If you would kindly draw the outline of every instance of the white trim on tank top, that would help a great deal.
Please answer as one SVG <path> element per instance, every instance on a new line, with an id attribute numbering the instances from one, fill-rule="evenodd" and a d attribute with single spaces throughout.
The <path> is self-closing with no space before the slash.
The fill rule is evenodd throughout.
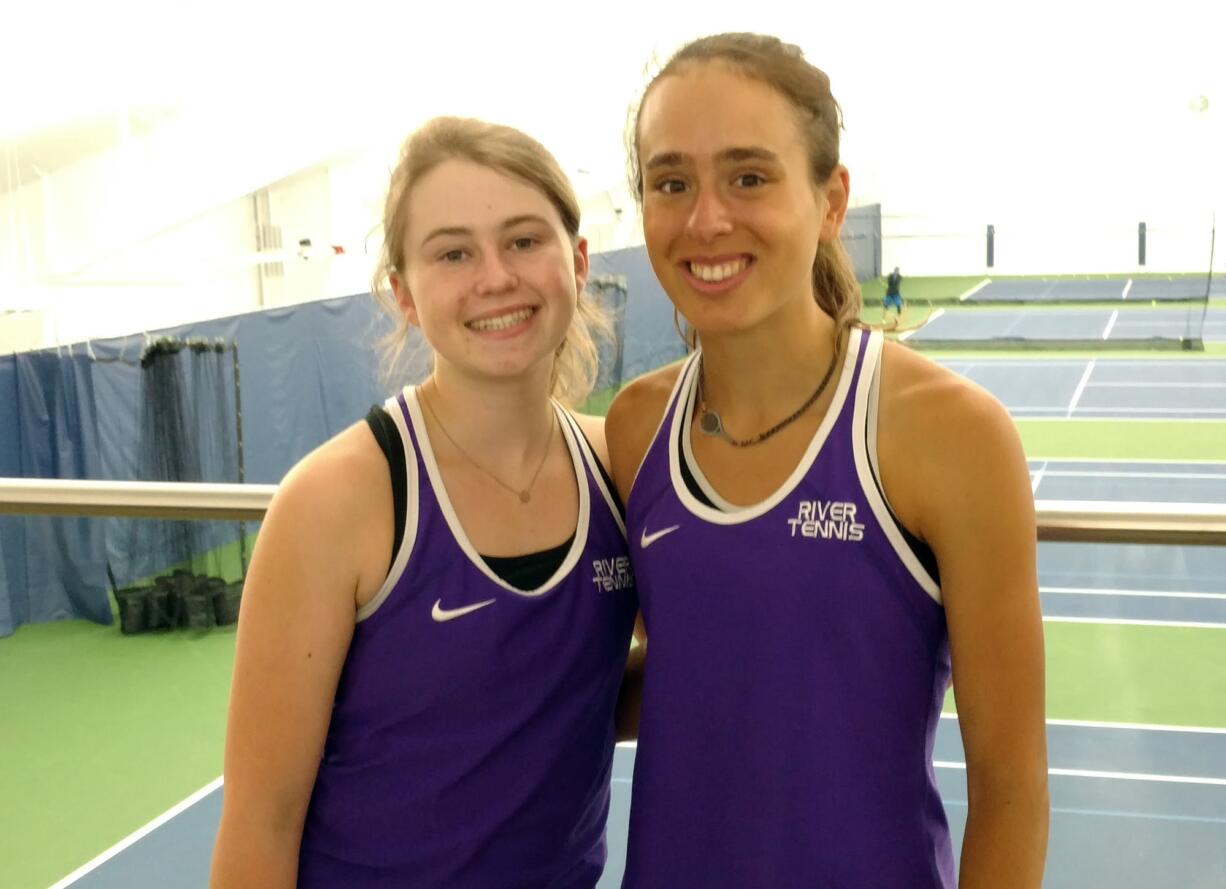
<path id="1" fill-rule="evenodd" d="M 621 532 L 622 536 L 626 538 L 626 529 L 616 502 L 605 484 L 604 478 L 598 466 L 598 459 L 589 446 L 576 419 L 568 410 L 563 409 L 563 415 L 571 425 L 574 438 L 586 460 L 588 474 L 603 496 L 610 513 Z"/>
<path id="2" fill-rule="evenodd" d="M 903 535 L 872 475 L 872 467 L 876 466 L 878 403 L 880 383 L 880 368 L 883 338 L 880 331 L 873 331 L 870 336 L 855 395 L 852 433 L 854 458 L 861 489 L 888 541 L 898 557 L 920 587 L 939 605 L 943 604 L 940 587 L 920 561 Z"/>
<path id="3" fill-rule="evenodd" d="M 680 361 L 681 365 L 655 431 L 650 440 L 650 444 L 640 460 L 632 479 L 627 501 L 633 492 L 633 488 L 643 464 L 662 431 L 671 427 L 671 418 L 673 409 L 686 376 L 698 357 L 698 352 L 693 352 Z"/>
<path id="4" fill-rule="evenodd" d="M 545 595 L 566 579 L 577 563 L 586 545 L 591 507 L 590 489 L 586 482 L 582 456 L 574 439 L 576 434 L 559 415 L 559 422 L 571 460 L 579 497 L 578 521 L 572 545 L 561 565 L 543 585 L 533 590 L 524 590 L 514 587 L 500 577 L 487 565 L 471 542 L 458 519 L 445 488 L 435 457 L 414 387 L 406 387 L 404 392 L 414 427 L 421 445 L 421 456 L 437 501 L 453 537 L 470 562 L 492 582 L 504 590 L 518 596 L 533 598 Z M 556 413 L 561 414 L 564 409 L 555 401 L 553 406 Z"/>
<path id="5" fill-rule="evenodd" d="M 394 422 L 401 440 L 406 472 L 406 508 L 404 534 L 388 574 L 376 595 L 365 605 L 357 610 L 355 622 L 360 623 L 373 615 L 386 600 L 403 573 L 415 541 L 418 524 L 417 493 L 419 484 L 415 451 L 397 398 L 393 396 L 385 401 L 384 408 Z"/>
<path id="6" fill-rule="evenodd" d="M 692 436 L 682 433 L 678 435 L 682 446 L 682 458 L 686 467 L 700 489 L 716 508 L 723 512 L 728 513 L 736 512 L 749 507 L 734 504 L 722 497 L 707 478 L 698 463 L 692 448 Z"/>
<path id="7" fill-rule="evenodd" d="M 832 402 L 806 450 L 791 474 L 776 491 L 759 503 L 735 508 L 733 512 L 724 512 L 703 503 L 691 493 L 681 473 L 678 443 L 683 422 L 688 433 L 696 401 L 697 360 L 685 368 L 683 396 L 676 401 L 669 424 L 668 451 L 669 472 L 675 494 L 690 513 L 713 524 L 732 525 L 743 523 L 764 515 L 780 503 L 796 489 L 812 466 L 844 407 L 859 350 L 861 332 L 857 329 L 851 332 Z M 690 464 L 691 471 L 698 466 L 697 461 Z"/>

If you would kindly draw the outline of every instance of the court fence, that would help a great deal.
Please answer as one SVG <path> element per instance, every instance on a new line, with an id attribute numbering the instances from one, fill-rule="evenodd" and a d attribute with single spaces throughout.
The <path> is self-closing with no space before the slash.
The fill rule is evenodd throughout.
<path id="1" fill-rule="evenodd" d="M 261 521 L 278 487 L 274 485 L 143 482 L 0 478 L 0 514 L 53 517 L 119 517 L 138 519 Z M 1038 541 L 1226 546 L 1226 504 L 1098 501 L 1036 500 Z M 197 577 L 169 563 L 142 585 L 111 588 L 124 632 L 186 626 L 198 629 L 234 622 L 237 618 L 243 580 Z"/>

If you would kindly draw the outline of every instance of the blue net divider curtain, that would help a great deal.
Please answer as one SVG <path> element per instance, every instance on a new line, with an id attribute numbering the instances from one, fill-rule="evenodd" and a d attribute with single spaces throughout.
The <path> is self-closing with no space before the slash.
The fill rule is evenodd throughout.
<path id="1" fill-rule="evenodd" d="M 625 339 L 626 305 L 628 294 L 628 284 L 625 275 L 606 274 L 593 276 L 587 283 L 587 290 L 610 315 L 613 323 L 612 338 L 597 338 L 597 345 L 599 352 L 599 367 L 597 379 L 593 389 L 595 393 L 619 389 L 623 383 Z"/>
<path id="2" fill-rule="evenodd" d="M 100 477 L 97 421 L 92 374 L 92 358 L 82 350 L 48 350 L 0 357 L 0 476 L 14 477 L 84 479 Z M 9 635 L 20 624 L 81 617 L 105 624 L 112 622 L 105 570 L 105 538 L 102 525 L 96 518 L 0 515 L 0 637 Z"/>
<path id="3" fill-rule="evenodd" d="M 239 353 L 236 341 L 223 339 L 164 337 L 150 341 L 141 354 L 135 476 L 146 481 L 231 483 L 244 482 Z M 243 522 L 138 519 L 115 522 L 115 534 L 108 568 L 124 633 L 180 627 L 204 629 L 235 622 L 247 560 L 246 528 Z"/>

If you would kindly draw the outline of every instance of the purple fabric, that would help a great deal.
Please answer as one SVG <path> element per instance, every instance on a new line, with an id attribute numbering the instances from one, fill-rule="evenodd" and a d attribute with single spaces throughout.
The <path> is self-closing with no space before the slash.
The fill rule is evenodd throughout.
<path id="1" fill-rule="evenodd" d="M 829 435 L 793 489 L 758 516 L 719 522 L 694 503 L 676 473 L 674 413 L 691 410 L 693 359 L 638 473 L 628 505 L 627 529 L 649 642 L 643 708 L 633 786 L 627 869 L 623 885 L 626 889 L 752 887 L 892 887 L 953 889 L 954 871 L 949 832 L 931 764 L 935 733 L 950 673 L 944 610 L 909 571 L 879 523 L 857 469 L 853 441 L 864 442 L 865 428 L 853 421 L 869 336 L 855 333 L 842 401 L 836 396 Z"/>
<path id="2" fill-rule="evenodd" d="M 587 533 L 576 538 L 582 553 L 568 576 L 538 596 L 514 592 L 491 580 L 461 547 L 448 524 L 426 470 L 420 437 L 402 394 L 398 402 L 411 433 L 409 454 L 415 454 L 418 484 L 408 492 L 418 511 L 416 537 L 405 571 L 378 610 L 357 625 L 338 688 L 333 715 L 304 830 L 299 875 L 300 887 L 593 887 L 602 872 L 614 737 L 613 712 L 637 605 L 633 583 L 610 591 L 602 581 L 606 569 L 627 568 L 624 533 L 599 490 L 595 468 L 580 461 L 591 504 Z M 494 601 L 474 611 L 440 621 L 436 618 L 489 599 Z"/>

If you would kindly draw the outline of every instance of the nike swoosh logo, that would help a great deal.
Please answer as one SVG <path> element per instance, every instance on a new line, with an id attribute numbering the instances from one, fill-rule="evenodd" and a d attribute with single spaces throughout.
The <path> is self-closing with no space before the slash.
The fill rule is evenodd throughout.
<path id="1" fill-rule="evenodd" d="M 647 533 L 646 529 L 643 530 L 640 541 L 641 548 L 646 549 L 653 543 L 666 535 L 671 533 L 679 528 L 679 525 L 674 525 L 649 534 Z"/>
<path id="2" fill-rule="evenodd" d="M 446 622 L 474 612 L 495 602 L 495 599 L 490 599 L 470 605 L 459 608 L 448 610 L 441 608 L 441 599 L 435 601 L 432 611 L 432 617 L 435 622 Z"/>

